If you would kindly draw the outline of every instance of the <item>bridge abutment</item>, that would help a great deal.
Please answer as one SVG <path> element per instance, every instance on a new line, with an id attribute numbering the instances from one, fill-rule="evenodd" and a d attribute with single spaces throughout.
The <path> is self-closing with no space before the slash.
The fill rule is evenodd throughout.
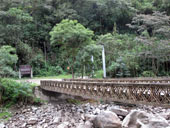
<path id="1" fill-rule="evenodd" d="M 40 98 L 42 100 L 50 102 L 58 102 L 63 101 L 69 99 L 85 99 L 79 96 L 75 96 L 62 93 L 50 91 L 42 89 L 40 86 L 38 86 L 34 88 L 34 94 L 36 98 Z"/>

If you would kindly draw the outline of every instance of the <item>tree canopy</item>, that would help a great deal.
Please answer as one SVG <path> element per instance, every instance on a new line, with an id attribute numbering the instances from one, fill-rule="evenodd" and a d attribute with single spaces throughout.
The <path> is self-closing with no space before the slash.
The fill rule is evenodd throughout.
<path id="1" fill-rule="evenodd" d="M 170 74 L 169 68 L 170 64 L 170 4 L 169 0 L 33 0 L 35 1 L 27 0 L 0 0 L 0 43 L 1 51 L 7 46 L 16 49 L 15 54 L 18 58 L 10 65 L 11 71 L 17 71 L 20 64 L 28 64 L 32 66 L 34 70 L 34 75 L 40 76 L 57 75 L 60 73 L 71 73 L 78 76 L 82 75 L 96 76 L 91 73 L 102 69 L 101 45 L 104 45 L 106 57 L 106 61 L 107 77 L 127 77 L 150 76 L 169 76 Z M 4 76 L 11 76 L 10 72 L 5 74 L 6 69 L 3 63 L 2 69 Z M 6 55 L 15 55 L 10 52 Z M 91 59 L 93 54 L 94 59 L 93 63 Z M 5 55 L 2 51 L 1 55 Z M 68 70 L 67 66 L 72 70 Z"/>
<path id="2" fill-rule="evenodd" d="M 84 46 L 89 44 L 92 43 L 93 31 L 87 29 L 82 25 L 75 20 L 71 20 L 65 19 L 67 20 L 62 20 L 61 23 L 57 24 L 56 25 L 52 30 L 50 33 L 51 37 L 50 40 L 52 45 L 58 45 L 59 49 L 66 52 L 61 53 L 63 54 L 63 58 L 65 58 L 70 66 L 71 66 L 73 78 L 74 76 L 74 65 L 76 60 L 76 56 L 77 54 Z"/>
<path id="3" fill-rule="evenodd" d="M 18 57 L 17 57 L 15 48 L 12 47 L 7 45 L 3 45 L 5 46 L 0 47 L 0 76 L 2 77 L 15 76 L 16 74 L 16 73 L 13 69 L 13 64 L 16 64 L 18 59 Z"/>

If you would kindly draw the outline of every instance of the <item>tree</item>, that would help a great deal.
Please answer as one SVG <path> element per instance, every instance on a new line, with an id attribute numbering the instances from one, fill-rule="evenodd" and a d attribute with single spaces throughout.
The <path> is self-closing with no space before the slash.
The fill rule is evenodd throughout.
<path id="1" fill-rule="evenodd" d="M 129 34 L 119 34 L 115 32 L 113 33 L 108 33 L 104 35 L 99 36 L 97 40 L 97 43 L 101 45 L 101 44 L 104 45 L 105 49 L 106 59 L 107 72 L 111 78 L 112 77 L 119 76 L 116 74 L 120 74 L 118 72 L 119 70 L 117 69 L 121 69 L 122 70 L 120 71 L 125 73 L 121 76 L 127 76 L 129 75 L 129 71 L 127 74 L 128 69 L 129 70 L 131 71 L 130 74 L 131 76 L 135 76 L 136 72 L 136 65 L 135 58 L 134 49 L 136 46 L 136 42 L 132 40 L 134 40 L 134 36 Z M 133 63 L 129 61 L 133 61 L 135 63 Z M 128 55 L 131 54 L 131 56 Z M 120 60 L 122 61 L 117 61 Z M 124 68 L 123 66 L 124 64 Z M 126 69 L 127 71 L 125 71 Z M 129 59 L 126 59 L 127 58 Z"/>
<path id="2" fill-rule="evenodd" d="M 16 65 L 18 58 L 19 57 L 17 57 L 15 48 L 12 47 L 7 45 L 3 45 L 5 46 L 0 47 L 0 77 L 2 77 L 15 76 L 16 74 L 16 73 L 13 69 L 15 63 Z"/>
<path id="3" fill-rule="evenodd" d="M 79 51 L 80 50 L 86 45 L 91 43 L 92 41 L 93 33 L 94 32 L 88 29 L 87 29 L 82 25 L 75 20 L 71 20 L 65 19 L 67 20 L 62 20 L 61 23 L 57 24 L 56 25 L 52 30 L 50 33 L 51 37 L 51 43 L 52 45 L 56 45 L 63 51 L 62 55 L 63 53 L 64 60 L 65 58 L 67 62 L 71 68 L 72 72 L 72 76 L 74 79 L 74 65 L 76 61 L 76 56 Z"/>
<path id="4" fill-rule="evenodd" d="M 170 0 L 154 0 L 153 3 L 153 4 L 157 9 L 158 10 L 162 12 L 165 11 L 169 16 L 170 14 Z"/>
<path id="5" fill-rule="evenodd" d="M 0 40 L 2 44 L 6 44 L 10 45 L 8 44 L 15 46 L 21 41 L 22 41 L 24 31 L 23 30 L 23 26 L 28 23 L 32 21 L 33 20 L 31 16 L 27 13 L 26 14 L 23 10 L 15 8 L 11 8 L 7 11 L 0 11 L 0 39 L 2 40 Z"/>
<path id="6" fill-rule="evenodd" d="M 145 71 L 151 71 L 156 74 L 154 75 L 159 75 L 159 73 L 160 69 L 165 71 L 166 69 L 168 72 L 168 66 L 160 66 L 163 65 L 169 65 L 169 61 L 170 47 L 169 49 L 170 43 L 170 16 L 168 16 L 164 13 L 159 12 L 155 12 L 151 15 L 140 14 L 135 17 L 134 17 L 131 24 L 128 24 L 129 27 L 133 29 L 138 33 L 138 38 L 137 36 L 136 41 L 140 43 L 140 49 L 136 55 L 137 56 L 139 56 L 142 61 L 143 59 L 144 64 L 143 65 L 145 66 L 140 65 L 141 67 L 145 67 L 144 70 Z"/>
<path id="7" fill-rule="evenodd" d="M 23 63 L 25 63 L 29 60 L 31 51 L 32 50 L 28 44 L 28 43 L 24 36 L 26 32 L 25 29 L 28 24 L 32 22 L 33 18 L 27 13 L 20 9 L 16 8 L 10 8 L 9 10 L 5 11 L 0 11 L 0 45 L 8 45 L 12 46 L 16 48 L 16 51 L 20 61 L 18 62 L 23 62 L 22 60 L 26 61 Z"/>
<path id="8" fill-rule="evenodd" d="M 131 19 L 134 15 L 136 11 L 134 9 L 131 5 L 129 1 L 121 0 L 76 0 L 73 7 L 77 12 L 79 16 L 78 20 L 84 25 L 88 27 L 92 30 L 97 34 L 104 34 L 113 30 L 113 27 L 114 23 L 117 23 L 118 29 L 121 30 L 126 27 L 125 24 L 129 23 Z"/>
<path id="9" fill-rule="evenodd" d="M 149 14 L 147 15 L 143 14 L 137 15 L 132 19 L 132 23 L 130 24 L 128 24 L 126 25 L 133 29 L 139 34 L 141 34 L 146 31 L 149 35 L 150 37 L 155 36 L 161 36 L 163 38 L 170 38 L 170 16 L 168 16 L 163 12 L 155 12 L 151 15 Z"/>
<path id="10" fill-rule="evenodd" d="M 137 8 L 137 12 L 140 13 L 145 14 L 149 14 L 153 13 L 154 10 L 155 12 L 156 8 L 153 3 L 155 1 L 153 0 L 131 0 L 132 5 L 136 10 Z"/>
<path id="11" fill-rule="evenodd" d="M 96 69 L 101 65 L 101 57 L 102 47 L 98 45 L 94 44 L 91 44 L 86 46 L 81 50 L 79 51 L 76 57 L 77 57 L 77 59 L 76 66 L 79 67 L 79 73 L 80 71 L 83 79 L 84 73 L 88 73 L 93 77 L 94 74 L 93 74 Z M 93 63 L 92 61 L 92 55 L 94 59 Z"/>

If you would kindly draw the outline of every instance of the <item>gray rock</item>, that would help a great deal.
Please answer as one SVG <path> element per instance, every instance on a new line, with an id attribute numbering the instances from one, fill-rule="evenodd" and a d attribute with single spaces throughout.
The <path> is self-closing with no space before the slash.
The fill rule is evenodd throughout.
<path id="1" fill-rule="evenodd" d="M 69 123 L 67 122 L 63 122 L 63 123 L 57 126 L 57 128 L 68 128 Z"/>
<path id="2" fill-rule="evenodd" d="M 98 114 L 93 122 L 93 126 L 96 128 L 121 128 L 121 123 L 122 123 L 116 114 L 110 111 L 102 111 L 99 115 Z"/>
<path id="3" fill-rule="evenodd" d="M 85 118 L 84 114 L 81 114 L 81 119 L 84 120 L 85 120 Z"/>
<path id="4" fill-rule="evenodd" d="M 38 121 L 38 119 L 36 118 L 31 118 L 27 121 L 27 125 L 35 125 Z"/>
<path id="5" fill-rule="evenodd" d="M 43 123 L 43 128 L 48 128 L 48 124 L 46 122 L 44 125 Z"/>
<path id="6" fill-rule="evenodd" d="M 76 125 L 76 128 L 84 128 L 84 123 L 80 123 Z"/>
<path id="7" fill-rule="evenodd" d="M 0 128 L 5 128 L 5 127 L 4 123 L 0 123 Z"/>
<path id="8" fill-rule="evenodd" d="M 57 116 L 62 117 L 64 114 L 63 110 L 61 110 L 57 112 Z"/>
<path id="9" fill-rule="evenodd" d="M 74 118 L 73 117 L 70 121 L 71 124 L 75 124 L 75 122 L 76 122 Z"/>
<path id="10" fill-rule="evenodd" d="M 169 112 L 163 113 L 159 114 L 167 120 L 170 120 L 170 110 Z"/>
<path id="11" fill-rule="evenodd" d="M 37 125 L 39 126 L 35 126 L 38 128 L 42 128 L 44 127 Z"/>
<path id="12" fill-rule="evenodd" d="M 85 120 L 87 121 L 91 121 L 91 122 L 95 120 L 96 116 L 96 115 L 85 114 Z"/>
<path id="13" fill-rule="evenodd" d="M 86 127 L 88 128 L 92 128 L 93 126 L 93 125 L 90 121 L 86 121 L 85 124 Z"/>
<path id="14" fill-rule="evenodd" d="M 35 111 L 39 108 L 33 106 L 32 108 L 31 106 L 32 111 L 36 112 Z"/>
<path id="15" fill-rule="evenodd" d="M 60 117 L 55 117 L 53 123 L 56 124 L 61 122 L 62 120 L 62 118 Z"/>
<path id="16" fill-rule="evenodd" d="M 131 113 L 127 115 L 123 121 L 122 126 L 124 128 L 168 128 L 169 125 L 167 120 L 160 116 L 159 115 L 155 116 L 151 114 L 145 113 L 147 112 L 134 110 L 130 112 Z"/>
<path id="17" fill-rule="evenodd" d="M 127 116 L 129 112 L 127 110 L 119 108 L 113 107 L 112 107 L 108 109 L 110 110 L 108 111 L 111 111 L 115 113 L 119 116 L 123 116 L 123 117 Z"/>
<path id="18" fill-rule="evenodd" d="M 84 113 L 83 109 L 78 109 L 77 112 L 82 113 Z"/>
<path id="19" fill-rule="evenodd" d="M 110 116 L 106 116 L 106 114 L 101 114 L 99 113 L 106 109 L 111 110 L 108 108 L 116 108 L 116 111 L 115 111 L 118 115 L 119 118 L 123 120 L 124 119 L 122 112 L 119 111 L 117 113 L 117 108 L 119 110 L 120 110 L 120 106 L 112 104 L 101 104 L 97 105 L 95 104 L 75 105 L 64 103 L 58 103 L 54 105 L 54 104 L 47 103 L 49 104 L 44 104 L 38 107 L 36 106 L 23 106 L 16 111 L 17 114 L 14 114 L 5 124 L 5 128 L 27 128 L 25 127 L 34 128 L 58 128 L 56 127 L 63 128 L 95 128 L 94 124 L 96 119 L 100 115 L 101 115 L 99 119 L 95 122 L 97 122 L 103 126 L 103 128 L 114 128 L 114 127 L 118 128 L 118 127 L 114 125 L 119 122 L 121 121 L 119 120 L 117 122 L 117 116 L 116 119 L 111 116 L 116 115 L 111 112 Z M 169 117 L 170 109 L 160 107 L 146 106 L 142 105 L 137 107 L 137 109 L 143 110 L 148 112 L 154 114 L 153 118 L 149 119 L 149 123 L 147 123 L 147 120 L 141 118 L 136 120 L 137 124 L 143 128 L 158 128 L 156 127 L 162 128 L 166 127 L 167 123 L 167 120 L 163 121 L 165 117 L 168 121 L 169 125 L 170 123 L 170 119 Z M 157 118 L 160 116 L 156 116 L 156 114 L 160 114 L 163 118 Z M 133 109 L 128 107 L 127 107 L 127 109 Z M 3 122 L 3 120 L 1 121 L 0 119 L 0 122 Z M 97 126 L 96 124 L 96 127 L 101 128 Z M 95 113 L 96 115 L 92 114 Z M 122 114 L 118 113 L 119 112 Z M 131 123 L 133 122 L 132 120 Z"/>
<path id="20" fill-rule="evenodd" d="M 96 115 L 100 113 L 102 111 L 98 108 L 96 108 L 93 112 L 94 115 Z"/>
<path id="21" fill-rule="evenodd" d="M 25 128 L 27 124 L 28 123 L 23 123 L 21 126 L 21 128 Z"/>
<path id="22" fill-rule="evenodd" d="M 93 124 L 89 122 L 84 123 L 86 124 L 82 123 L 78 124 L 79 125 L 75 128 L 92 128 L 93 126 Z"/>

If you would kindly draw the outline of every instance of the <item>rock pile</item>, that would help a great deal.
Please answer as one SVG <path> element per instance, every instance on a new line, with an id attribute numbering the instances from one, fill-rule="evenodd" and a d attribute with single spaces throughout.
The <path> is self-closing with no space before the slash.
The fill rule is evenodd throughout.
<path id="1" fill-rule="evenodd" d="M 88 103 L 87 104 L 79 105 L 61 103 L 59 104 L 47 104 L 37 107 L 39 106 L 28 106 L 20 108 L 8 121 L 4 123 L 0 123 L 0 128 L 170 128 L 170 109 L 156 108 L 150 106 L 144 106 L 136 108 L 130 108 L 119 106 L 112 104 L 108 104 L 92 105 Z"/>

